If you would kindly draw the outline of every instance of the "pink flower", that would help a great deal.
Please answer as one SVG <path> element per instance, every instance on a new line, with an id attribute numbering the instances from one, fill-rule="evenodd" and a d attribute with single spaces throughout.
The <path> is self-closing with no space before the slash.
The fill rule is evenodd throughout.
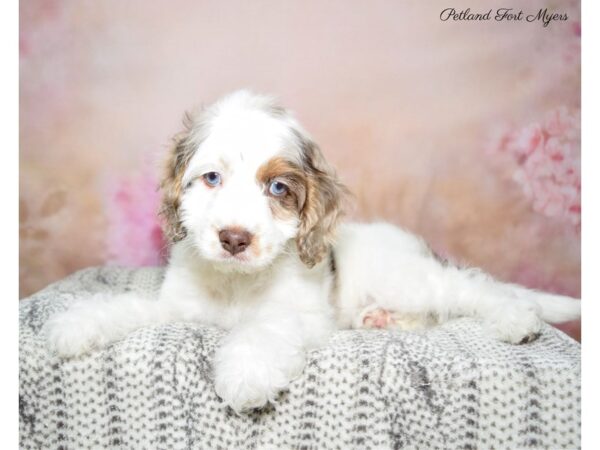
<path id="1" fill-rule="evenodd" d="M 523 127 L 502 130 L 494 137 L 491 147 L 492 153 L 501 153 L 511 158 L 514 162 L 513 180 L 521 186 L 524 196 L 530 200 L 534 210 L 549 217 L 556 218 L 572 225 L 579 231 L 581 219 L 580 184 L 580 112 L 563 107 L 549 112 L 541 122 L 529 124 Z"/>

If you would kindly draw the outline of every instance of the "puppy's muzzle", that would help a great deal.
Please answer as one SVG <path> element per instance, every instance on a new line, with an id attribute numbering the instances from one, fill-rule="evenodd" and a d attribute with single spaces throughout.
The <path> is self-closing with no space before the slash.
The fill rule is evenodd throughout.
<path id="1" fill-rule="evenodd" d="M 252 234 L 245 230 L 238 228 L 226 228 L 219 231 L 219 239 L 223 248 L 232 255 L 235 255 L 242 252 L 251 244 L 252 238 Z"/>

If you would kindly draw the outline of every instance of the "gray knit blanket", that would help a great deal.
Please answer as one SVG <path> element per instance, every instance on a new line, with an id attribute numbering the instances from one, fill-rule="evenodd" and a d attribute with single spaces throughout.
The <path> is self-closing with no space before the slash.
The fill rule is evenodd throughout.
<path id="1" fill-rule="evenodd" d="M 94 293 L 136 291 L 155 298 L 164 274 L 162 269 L 91 268 L 75 274 L 20 302 L 20 449 L 75 449 L 100 448 L 149 449 L 364 449 L 395 448 L 425 449 L 580 448 L 580 344 L 547 325 L 539 339 L 527 345 L 514 346 L 493 340 L 483 333 L 477 320 L 462 319 L 422 332 L 366 330 L 336 332 L 326 347 L 310 352 L 305 370 L 278 399 L 277 403 L 259 411 L 238 415 L 223 404 L 214 391 L 212 377 L 212 358 L 225 331 L 195 323 L 178 323 L 141 329 L 107 348 L 76 360 L 62 360 L 47 351 L 41 328 L 49 316 Z"/>

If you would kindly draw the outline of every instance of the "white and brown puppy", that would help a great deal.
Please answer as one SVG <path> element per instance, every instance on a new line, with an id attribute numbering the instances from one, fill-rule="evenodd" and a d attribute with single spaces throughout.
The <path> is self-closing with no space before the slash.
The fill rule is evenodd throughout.
<path id="1" fill-rule="evenodd" d="M 236 411 L 262 406 L 277 396 L 303 369 L 306 350 L 324 344 L 333 329 L 366 326 L 412 328 L 466 315 L 480 317 L 495 337 L 514 344 L 528 341 L 540 331 L 541 321 L 560 322 L 580 316 L 580 302 L 570 298 L 537 292 L 496 281 L 478 270 L 458 268 L 438 261 L 422 240 L 390 224 L 338 224 L 345 190 L 315 144 L 293 117 L 269 97 L 238 91 L 198 113 L 186 116 L 184 131 L 176 137 L 162 184 L 165 231 L 173 243 L 168 267 L 158 302 L 128 294 L 117 297 L 88 299 L 53 317 L 45 327 L 50 347 L 64 357 L 75 356 L 106 345 L 145 325 L 177 321 L 197 321 L 231 330 L 216 353 L 214 364 L 216 393 Z"/>

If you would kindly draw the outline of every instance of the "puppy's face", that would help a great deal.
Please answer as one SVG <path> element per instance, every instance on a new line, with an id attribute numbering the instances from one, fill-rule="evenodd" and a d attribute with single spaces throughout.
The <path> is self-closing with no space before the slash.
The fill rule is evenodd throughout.
<path id="1" fill-rule="evenodd" d="M 222 270 L 252 271 L 267 267 L 280 253 L 291 250 L 290 242 L 294 240 L 300 259 L 310 267 L 326 255 L 340 211 L 340 195 L 344 189 L 322 157 L 320 151 L 305 135 L 293 118 L 267 98 L 241 91 L 229 96 L 195 116 L 188 116 L 184 132 L 176 138 L 176 144 L 167 164 L 167 174 L 163 181 L 163 214 L 166 220 L 165 232 L 175 241 L 185 239 L 198 255 Z"/>

